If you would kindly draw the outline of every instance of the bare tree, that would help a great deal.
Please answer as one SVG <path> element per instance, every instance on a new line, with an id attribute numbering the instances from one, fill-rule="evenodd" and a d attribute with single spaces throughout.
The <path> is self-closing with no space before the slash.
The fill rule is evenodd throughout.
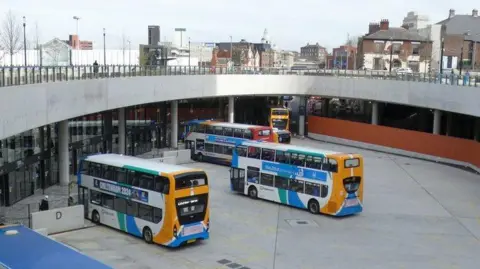
<path id="1" fill-rule="evenodd" d="M 1 43 L 5 51 L 10 54 L 10 66 L 13 66 L 13 55 L 22 49 L 22 44 L 21 38 L 22 34 L 21 27 L 21 23 L 12 11 L 8 11 L 6 15 L 2 26 L 1 33 L 2 31 L 0 43 Z"/>
<path id="2" fill-rule="evenodd" d="M 357 47 L 358 43 L 358 42 L 360 38 L 359 36 L 349 36 L 345 42 L 346 43 L 344 45 L 348 46 L 352 46 Z"/>
<path id="3" fill-rule="evenodd" d="M 48 44 L 49 45 L 44 48 L 45 53 L 51 57 L 52 61 L 51 65 L 55 66 L 59 65 L 59 60 L 63 50 L 64 50 L 64 48 L 60 42 L 62 41 L 57 40 L 53 40 L 52 42 Z"/>

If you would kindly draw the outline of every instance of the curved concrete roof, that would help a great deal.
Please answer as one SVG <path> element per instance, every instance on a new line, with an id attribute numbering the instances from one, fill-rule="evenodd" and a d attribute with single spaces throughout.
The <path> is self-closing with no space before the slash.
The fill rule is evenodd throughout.
<path id="1" fill-rule="evenodd" d="M 476 116 L 480 117 L 480 88 L 420 82 L 326 76 L 270 75 L 185 75 L 177 76 L 131 77 L 57 82 L 6 87 L 0 88 L 0 140 L 27 130 L 48 124 L 83 115 L 122 107 L 162 101 L 221 96 L 266 95 L 313 95 L 371 100 L 437 109 Z"/>

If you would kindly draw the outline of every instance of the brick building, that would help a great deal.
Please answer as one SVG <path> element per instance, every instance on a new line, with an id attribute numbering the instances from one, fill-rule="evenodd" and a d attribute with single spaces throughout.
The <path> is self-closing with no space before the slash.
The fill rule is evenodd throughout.
<path id="1" fill-rule="evenodd" d="M 78 36 L 79 35 L 69 35 L 69 39 L 64 41 L 66 43 L 74 49 L 85 50 L 93 50 L 93 42 L 91 41 L 80 40 Z"/>
<path id="2" fill-rule="evenodd" d="M 309 61 L 312 61 L 317 62 L 320 64 L 326 64 L 328 53 L 326 48 L 321 46 L 317 43 L 312 45 L 307 43 L 307 45 L 303 47 L 301 47 L 300 52 L 300 57 Z"/>
<path id="3" fill-rule="evenodd" d="M 460 69 L 460 62 L 463 62 L 463 68 L 468 70 L 473 68 L 480 69 L 480 17 L 478 17 L 478 10 L 474 8 L 470 14 L 466 14 L 456 15 L 454 9 L 450 9 L 449 12 L 448 18 L 435 24 L 442 26 L 442 33 L 439 35 L 443 36 L 444 43 L 443 62 L 443 68 L 447 68 Z M 462 61 L 458 60 L 462 57 Z"/>
<path id="4" fill-rule="evenodd" d="M 357 48 L 353 46 L 344 45 L 337 48 L 333 48 L 332 53 L 332 54 L 327 57 L 327 68 L 332 69 L 330 68 L 335 68 L 351 70 L 355 69 L 357 58 L 356 60 L 357 52 Z"/>
<path id="5" fill-rule="evenodd" d="M 358 68 L 363 68 L 375 70 L 388 70 L 403 67 L 409 67 L 415 72 L 428 72 L 430 67 L 431 55 L 431 42 L 426 38 L 417 33 L 401 27 L 390 27 L 388 20 L 381 20 L 381 23 L 370 23 L 368 33 L 362 37 L 359 43 L 356 63 Z"/>

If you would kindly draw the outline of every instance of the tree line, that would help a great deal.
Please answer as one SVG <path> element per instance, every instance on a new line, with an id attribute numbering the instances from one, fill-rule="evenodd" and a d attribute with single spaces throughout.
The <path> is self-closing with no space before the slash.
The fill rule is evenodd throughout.
<path id="1" fill-rule="evenodd" d="M 12 11 L 8 11 L 5 15 L 5 17 L 0 26 L 0 61 L 4 56 L 9 55 L 10 57 L 10 64 L 13 65 L 13 56 L 22 49 L 24 45 L 22 38 L 22 22 Z"/>

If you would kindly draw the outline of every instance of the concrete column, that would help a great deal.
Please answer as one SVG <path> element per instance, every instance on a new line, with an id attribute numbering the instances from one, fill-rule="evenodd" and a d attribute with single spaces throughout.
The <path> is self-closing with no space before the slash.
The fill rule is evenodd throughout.
<path id="1" fill-rule="evenodd" d="M 59 175 L 59 179 L 60 185 L 64 186 L 68 186 L 69 182 L 69 135 L 68 120 L 65 120 L 58 123 L 58 145 Z"/>
<path id="2" fill-rule="evenodd" d="M 178 101 L 174 100 L 176 101 L 171 101 L 171 148 L 178 148 Z"/>
<path id="3" fill-rule="evenodd" d="M 474 140 L 480 142 L 480 118 L 476 118 L 475 122 L 474 131 Z"/>
<path id="4" fill-rule="evenodd" d="M 102 134 L 104 138 L 104 149 L 105 153 L 112 153 L 113 151 L 113 146 L 112 148 L 113 140 L 113 130 L 112 115 L 112 111 L 107 111 L 105 112 L 104 112 L 102 117 L 103 121 L 103 134 Z"/>
<path id="5" fill-rule="evenodd" d="M 4 165 L 2 164 L 5 163 L 8 163 L 9 159 L 8 161 L 9 154 L 7 153 L 9 153 L 8 146 L 8 140 L 6 139 L 2 141 L 2 155 L 3 163 L 2 163 L 0 163 L 0 165 Z"/>
<path id="6" fill-rule="evenodd" d="M 125 154 L 126 150 L 126 125 L 125 108 L 119 108 L 118 111 L 118 138 L 119 154 Z"/>
<path id="7" fill-rule="evenodd" d="M 305 123 L 306 105 L 306 101 L 304 97 L 302 96 L 297 99 L 299 99 L 298 116 L 299 114 L 298 127 L 298 134 L 301 138 L 302 137 L 305 135 Z"/>
<path id="8" fill-rule="evenodd" d="M 371 120 L 371 124 L 374 125 L 378 125 L 378 121 L 379 115 L 378 115 L 379 113 L 378 102 L 372 101 L 372 107 Z"/>
<path id="9" fill-rule="evenodd" d="M 453 114 L 451 112 L 447 112 L 447 116 L 446 131 L 446 136 L 452 136 L 453 126 Z"/>
<path id="10" fill-rule="evenodd" d="M 235 97 L 231 96 L 229 97 L 228 98 L 228 122 L 230 123 L 234 123 L 234 115 Z"/>
<path id="11" fill-rule="evenodd" d="M 433 134 L 440 134 L 441 128 L 441 118 L 442 112 L 439 110 L 434 110 L 433 128 Z"/>

